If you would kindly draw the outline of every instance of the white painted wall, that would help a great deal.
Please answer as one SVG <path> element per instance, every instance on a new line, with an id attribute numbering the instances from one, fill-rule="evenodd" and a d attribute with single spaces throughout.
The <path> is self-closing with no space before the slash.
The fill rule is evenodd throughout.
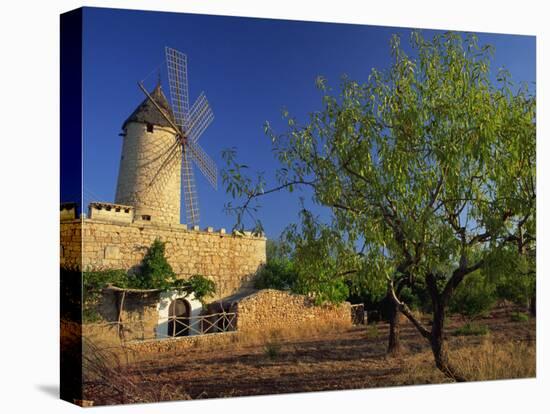
<path id="1" fill-rule="evenodd" d="M 176 291 L 167 291 L 160 294 L 160 300 L 157 307 L 159 318 L 156 328 L 156 334 L 157 338 L 164 338 L 168 336 L 168 329 L 169 307 L 172 301 L 179 298 L 184 299 L 191 305 L 190 326 L 200 332 L 200 320 L 198 317 L 202 310 L 202 304 L 195 298 L 193 293 L 187 296 L 183 293 L 179 293 Z M 190 331 L 189 336 L 197 335 L 198 332 Z"/>

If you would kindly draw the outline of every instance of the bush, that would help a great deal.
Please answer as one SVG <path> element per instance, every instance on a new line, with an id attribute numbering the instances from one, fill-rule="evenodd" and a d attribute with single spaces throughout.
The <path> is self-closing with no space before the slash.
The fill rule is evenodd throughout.
<path id="1" fill-rule="evenodd" d="M 376 325 L 367 325 L 366 332 L 367 338 L 377 339 L 379 336 L 379 331 Z"/>
<path id="2" fill-rule="evenodd" d="M 131 283 L 132 287 L 142 289 L 159 289 L 166 290 L 172 287 L 176 280 L 174 271 L 165 257 L 165 243 L 157 238 L 148 250 L 143 260 L 140 272 L 136 273 L 131 276 Z"/>
<path id="3" fill-rule="evenodd" d="M 267 342 L 264 347 L 264 353 L 268 358 L 273 359 L 274 359 L 279 356 L 281 348 L 281 344 L 277 341 L 272 340 L 272 341 Z"/>
<path id="4" fill-rule="evenodd" d="M 128 287 L 128 279 L 127 272 L 122 269 L 113 269 L 109 270 L 95 270 L 82 272 L 82 293 L 83 297 L 82 316 L 83 322 L 91 323 L 96 322 L 101 320 L 97 307 L 101 298 L 102 290 L 109 284 L 115 285 L 119 287 Z"/>
<path id="5" fill-rule="evenodd" d="M 202 303 L 205 298 L 215 293 L 215 283 L 211 280 L 201 275 L 193 275 L 187 280 L 183 280 L 179 279 L 174 282 L 173 289 L 187 292 L 188 294 L 193 293 L 196 299 Z"/>
<path id="6" fill-rule="evenodd" d="M 479 272 L 475 272 L 465 278 L 465 279 L 457 289 L 450 302 L 449 309 L 451 313 L 457 313 L 472 319 L 490 310 L 494 305 L 497 299 L 496 294 L 496 286 L 489 279 Z"/>
<path id="7" fill-rule="evenodd" d="M 515 322 L 527 322 L 529 321 L 529 317 L 526 313 L 520 312 L 513 312 L 511 315 L 511 320 Z"/>
<path id="8" fill-rule="evenodd" d="M 496 283 L 496 294 L 499 299 L 504 300 L 508 300 L 520 306 L 526 306 L 535 295 L 535 291 L 536 279 L 532 275 L 514 274 L 509 273 L 500 277 L 499 277 Z"/>
<path id="9" fill-rule="evenodd" d="M 486 335 L 490 332 L 488 326 L 469 322 L 454 331 L 454 335 L 461 336 L 481 336 Z"/>
<path id="10" fill-rule="evenodd" d="M 295 272 L 291 261 L 287 259 L 273 259 L 266 264 L 259 272 L 255 281 L 255 288 L 260 289 L 292 290 L 296 284 L 297 276 L 296 272 Z"/>

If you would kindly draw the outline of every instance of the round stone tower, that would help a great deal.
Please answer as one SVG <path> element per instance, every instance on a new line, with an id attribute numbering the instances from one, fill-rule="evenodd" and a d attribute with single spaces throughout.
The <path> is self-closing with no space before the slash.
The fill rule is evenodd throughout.
<path id="1" fill-rule="evenodd" d="M 135 219 L 160 224 L 180 224 L 181 173 L 182 149 L 176 138 L 176 132 L 151 101 L 147 97 L 127 119 L 122 126 L 123 145 L 116 191 L 115 203 L 133 206 L 135 210 L 134 215 Z M 172 111 L 159 83 L 151 93 L 152 98 L 173 121 Z"/>

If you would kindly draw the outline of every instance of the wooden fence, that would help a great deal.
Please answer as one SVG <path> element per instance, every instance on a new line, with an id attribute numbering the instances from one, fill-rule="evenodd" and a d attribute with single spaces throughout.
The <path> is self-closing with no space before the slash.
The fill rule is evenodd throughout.
<path id="1" fill-rule="evenodd" d="M 227 332 L 236 330 L 236 313 L 215 313 L 217 314 L 203 315 L 195 317 L 169 317 L 167 320 L 169 329 L 167 334 L 163 337 L 175 337 L 193 335 L 199 335 L 215 333 Z M 157 338 L 162 336 L 157 333 Z"/>
<path id="2" fill-rule="evenodd" d="M 208 335 L 212 334 L 236 331 L 237 327 L 237 313 L 232 313 L 223 312 L 218 313 L 188 317 L 180 317 L 172 316 L 162 319 L 151 319 L 129 320 L 119 319 L 119 321 L 87 324 L 83 325 L 91 332 L 99 332 L 103 329 L 116 335 L 122 342 L 157 339 L 166 339 L 170 338 L 200 335 Z"/>

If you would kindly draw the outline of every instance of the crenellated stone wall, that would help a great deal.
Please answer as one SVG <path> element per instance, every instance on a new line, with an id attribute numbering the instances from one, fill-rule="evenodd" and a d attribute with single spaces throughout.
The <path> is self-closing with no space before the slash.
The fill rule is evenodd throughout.
<path id="1" fill-rule="evenodd" d="M 189 229 L 184 225 L 160 225 L 146 222 L 118 223 L 93 219 L 61 221 L 61 266 L 78 266 L 82 262 L 82 269 L 136 269 L 140 264 L 147 250 L 157 237 L 166 243 L 166 256 L 173 269 L 180 278 L 187 278 L 195 274 L 200 274 L 211 278 L 216 284 L 217 292 L 213 300 L 234 294 L 241 289 L 251 287 L 257 270 L 266 262 L 266 239 L 249 234 L 227 234 L 223 231 L 214 231 L 211 227 L 201 232 L 197 229 Z"/>

